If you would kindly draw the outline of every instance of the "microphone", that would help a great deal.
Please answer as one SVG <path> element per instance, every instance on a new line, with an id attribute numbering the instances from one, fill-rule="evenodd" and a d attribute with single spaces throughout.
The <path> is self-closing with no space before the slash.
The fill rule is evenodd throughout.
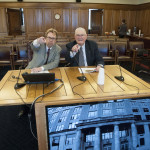
<path id="1" fill-rule="evenodd" d="M 121 76 L 115 76 L 116 79 L 120 81 L 124 81 L 124 77 L 122 75 L 121 67 L 119 63 L 120 72 Z"/>
<path id="2" fill-rule="evenodd" d="M 19 74 L 17 78 L 17 82 L 14 87 L 14 89 L 18 89 L 26 85 L 25 83 L 18 83 L 19 81 L 19 77 L 21 72 L 21 68 L 23 67 L 19 67 Z"/>
<path id="3" fill-rule="evenodd" d="M 82 81 L 86 81 L 87 80 L 80 66 L 79 65 L 79 64 L 75 56 L 72 51 L 73 56 L 74 55 L 74 58 L 76 62 L 77 63 L 80 70 L 81 70 L 82 76 L 78 76 L 77 79 Z"/>

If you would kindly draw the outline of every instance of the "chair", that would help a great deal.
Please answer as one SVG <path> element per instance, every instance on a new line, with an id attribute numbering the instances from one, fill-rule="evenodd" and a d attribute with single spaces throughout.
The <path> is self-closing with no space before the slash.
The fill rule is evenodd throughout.
<path id="1" fill-rule="evenodd" d="M 97 42 L 98 46 L 98 50 L 99 50 L 101 55 L 106 63 L 107 62 L 109 61 L 110 63 L 111 61 L 115 63 L 113 64 L 116 64 L 116 56 L 115 51 L 111 51 L 110 48 L 110 43 L 108 42 Z"/>
<path id="2" fill-rule="evenodd" d="M 127 47 L 127 43 L 125 42 L 114 42 L 113 48 L 116 52 L 116 56 L 117 54 L 116 59 L 117 64 L 118 64 L 123 61 L 124 63 L 124 61 L 128 61 L 132 62 L 132 72 L 134 69 L 135 55 L 135 51 L 133 50 L 128 50 Z"/>
<path id="3" fill-rule="evenodd" d="M 11 66 L 12 71 L 13 69 L 13 63 L 12 59 L 13 45 L 11 44 L 6 44 L 8 45 L 4 44 L 0 44 L 0 66 Z"/>
<path id="4" fill-rule="evenodd" d="M 19 41 L 17 40 L 8 40 L 7 39 L 6 44 L 13 44 L 13 51 L 16 51 L 16 44 L 19 44 Z"/>
<path id="5" fill-rule="evenodd" d="M 27 65 L 28 63 L 28 53 L 27 44 L 17 44 L 16 47 L 16 53 L 14 54 L 13 61 L 14 70 L 15 70 L 15 66 L 18 65 Z"/>
<path id="6" fill-rule="evenodd" d="M 65 59 L 66 54 L 67 50 L 66 45 L 68 43 L 60 43 L 62 44 L 58 43 L 60 44 L 56 43 L 62 48 L 60 55 L 60 65 L 64 65 L 63 66 L 67 63 Z"/>
<path id="7" fill-rule="evenodd" d="M 115 38 L 105 38 L 101 40 L 104 42 L 110 42 L 110 49 L 112 49 L 113 45 L 114 41 L 115 43 Z"/>
<path id="8" fill-rule="evenodd" d="M 144 42 L 140 41 L 135 41 L 133 42 L 129 42 L 129 48 L 135 51 L 135 59 L 134 66 L 134 70 L 135 72 L 136 64 L 137 64 L 141 61 L 148 59 L 150 59 L 150 49 L 144 49 Z"/>

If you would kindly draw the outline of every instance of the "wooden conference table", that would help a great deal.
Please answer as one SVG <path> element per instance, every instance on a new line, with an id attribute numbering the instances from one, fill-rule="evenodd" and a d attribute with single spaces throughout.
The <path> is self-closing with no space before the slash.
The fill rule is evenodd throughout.
<path id="1" fill-rule="evenodd" d="M 126 81 L 122 82 L 114 78 L 114 76 L 120 76 L 120 70 L 118 65 L 105 65 L 105 84 L 101 86 L 97 84 L 97 78 L 98 74 L 97 72 L 91 73 L 86 73 L 87 81 L 82 84 L 81 85 L 82 81 L 78 80 L 77 77 L 81 75 L 77 67 L 68 67 L 56 68 L 49 71 L 55 73 L 55 78 L 63 80 L 64 84 L 61 88 L 57 90 L 53 93 L 44 97 L 41 102 L 48 102 L 57 104 L 64 103 L 74 103 L 83 102 L 84 97 L 84 102 L 112 100 L 125 98 L 150 97 L 150 84 L 147 83 L 123 68 L 121 68 L 125 80 Z M 49 92 L 60 85 L 62 83 L 59 81 L 53 83 L 48 86 L 40 84 L 35 84 L 27 85 L 17 90 L 17 94 L 13 86 L 17 83 L 17 79 L 12 78 L 13 75 L 17 77 L 19 73 L 19 70 L 8 71 L 0 83 L 0 105 L 19 105 L 24 104 L 23 101 L 28 104 L 31 104 L 35 98 L 44 93 L 48 93 Z M 21 74 L 20 75 L 19 83 L 24 82 L 22 78 Z M 21 70 L 21 73 L 25 72 L 30 72 L 30 70 Z M 75 88 L 72 90 L 73 86 Z M 79 85 L 75 87 L 75 85 Z"/>

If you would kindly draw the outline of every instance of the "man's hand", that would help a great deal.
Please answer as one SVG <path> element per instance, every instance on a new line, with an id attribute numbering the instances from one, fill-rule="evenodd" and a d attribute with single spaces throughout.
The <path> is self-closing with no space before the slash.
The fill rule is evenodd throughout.
<path id="1" fill-rule="evenodd" d="M 37 39 L 38 44 L 42 44 L 47 42 L 46 41 L 45 37 L 41 37 Z"/>
<path id="2" fill-rule="evenodd" d="M 42 71 L 42 67 L 37 67 L 39 68 L 35 68 L 31 69 L 31 72 L 36 73 Z"/>
<path id="3" fill-rule="evenodd" d="M 77 44 L 73 46 L 72 49 L 73 52 L 78 52 L 79 48 L 78 44 Z"/>
<path id="4" fill-rule="evenodd" d="M 95 69 L 96 72 L 99 72 L 99 70 L 101 67 L 102 66 L 97 66 Z"/>

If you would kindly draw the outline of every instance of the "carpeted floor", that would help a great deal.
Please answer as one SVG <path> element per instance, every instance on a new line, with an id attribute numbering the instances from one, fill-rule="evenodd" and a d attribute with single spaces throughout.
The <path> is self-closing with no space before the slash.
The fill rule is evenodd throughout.
<path id="1" fill-rule="evenodd" d="M 38 145 L 37 141 L 32 135 L 30 129 L 29 122 L 28 118 L 27 113 L 20 118 L 18 118 L 18 114 L 22 109 L 26 110 L 24 106 L 1 106 L 0 109 L 0 150 L 38 150 Z M 150 74 L 148 74 L 145 72 L 138 72 L 141 70 L 145 71 L 150 72 L 150 71 L 145 69 L 146 68 L 141 67 L 141 65 L 137 65 L 136 70 L 134 73 L 136 75 L 146 81 L 150 83 Z M 10 67 L 0 67 L 0 81 L 9 69 L 10 71 Z M 36 135 L 36 129 L 35 116 L 33 113 L 32 118 L 32 120 L 33 130 Z M 121 66 L 130 71 L 131 71 L 131 64 L 123 63 L 121 63 Z M 149 63 L 147 63 L 146 66 L 149 66 Z"/>

